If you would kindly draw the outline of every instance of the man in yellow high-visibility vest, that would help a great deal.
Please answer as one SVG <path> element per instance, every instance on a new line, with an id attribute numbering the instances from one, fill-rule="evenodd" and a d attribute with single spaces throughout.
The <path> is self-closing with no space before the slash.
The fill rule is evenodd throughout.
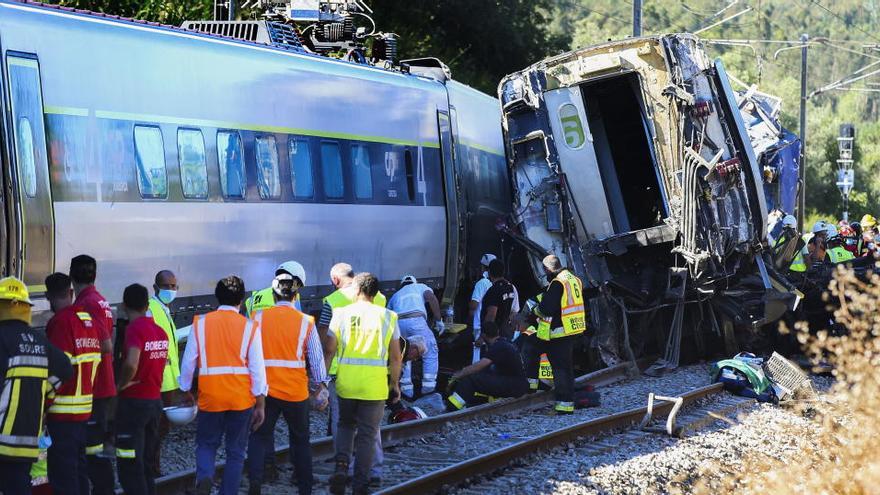
<path id="1" fill-rule="evenodd" d="M 537 390 L 539 381 L 537 377 L 541 353 L 546 353 L 553 371 L 554 378 L 555 410 L 558 414 L 571 414 L 574 410 L 574 387 L 573 350 L 575 342 L 586 329 L 586 315 L 584 301 L 584 289 L 580 279 L 569 270 L 563 267 L 558 257 L 554 255 L 548 255 L 541 261 L 549 284 L 542 297 L 540 303 L 534 304 L 531 310 L 538 320 L 535 344 L 530 347 L 525 364 L 529 385 L 532 390 Z M 596 289 L 589 289 L 590 293 Z"/>
<path id="2" fill-rule="evenodd" d="M 355 302 L 334 310 L 330 324 L 325 349 L 325 362 L 330 363 L 335 356 L 338 360 L 335 383 L 339 406 L 339 416 L 335 441 L 336 453 L 336 469 L 329 481 L 331 494 L 345 494 L 348 477 L 348 468 L 351 456 L 355 454 L 353 494 L 368 493 L 370 472 L 375 454 L 375 441 L 383 415 L 386 399 L 398 400 L 400 395 L 399 380 L 401 369 L 401 356 L 397 315 L 393 312 L 375 304 L 374 299 L 378 293 L 378 279 L 370 273 L 358 274 L 354 281 L 358 291 Z"/>

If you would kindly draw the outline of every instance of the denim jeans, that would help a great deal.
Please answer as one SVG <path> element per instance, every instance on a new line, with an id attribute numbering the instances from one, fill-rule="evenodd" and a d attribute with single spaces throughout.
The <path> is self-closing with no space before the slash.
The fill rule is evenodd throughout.
<path id="1" fill-rule="evenodd" d="M 278 418 L 282 415 L 287 423 L 289 435 L 290 454 L 298 489 L 300 495 L 310 494 L 312 490 L 312 461 L 310 441 L 310 403 L 308 399 L 297 402 L 286 401 L 267 396 L 265 410 L 265 421 L 256 432 L 251 433 L 248 448 L 248 475 L 251 486 L 263 484 L 264 461 L 268 452 L 274 449 L 274 431 Z"/>
<path id="2" fill-rule="evenodd" d="M 234 495 L 238 493 L 243 468 L 252 408 L 239 411 L 229 411 L 215 412 L 199 411 L 197 419 L 196 448 L 196 482 L 206 479 L 213 479 L 215 468 L 216 453 L 221 443 L 221 439 L 225 438 L 226 464 L 219 493 L 223 495 Z"/>

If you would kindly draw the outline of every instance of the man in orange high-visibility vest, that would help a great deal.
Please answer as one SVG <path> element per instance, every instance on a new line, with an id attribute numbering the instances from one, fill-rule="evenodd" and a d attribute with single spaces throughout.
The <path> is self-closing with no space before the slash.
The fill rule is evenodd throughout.
<path id="1" fill-rule="evenodd" d="M 312 493 L 312 461 L 310 441 L 310 401 L 309 378 L 316 384 L 315 390 L 318 408 L 326 407 L 328 394 L 326 390 L 327 376 L 322 346 L 315 325 L 314 318 L 295 309 L 295 300 L 306 279 L 305 270 L 298 262 L 288 261 L 284 271 L 276 275 L 271 287 L 274 306 L 259 310 L 253 314 L 254 322 L 258 324 L 261 330 L 269 392 L 266 402 L 266 420 L 260 428 L 251 434 L 248 449 L 249 495 L 260 495 L 266 452 L 272 450 L 276 422 L 282 413 L 287 423 L 291 458 L 294 466 L 294 473 L 299 494 L 306 495 Z"/>
<path id="2" fill-rule="evenodd" d="M 260 330 L 259 326 L 239 313 L 245 290 L 243 281 L 234 275 L 218 281 L 214 292 L 219 304 L 217 311 L 195 317 L 181 364 L 180 391 L 187 392 L 191 389 L 194 372 L 198 369 L 199 377 L 198 404 L 199 411 L 196 438 L 196 494 L 210 495 L 211 491 L 216 453 L 221 441 L 225 436 L 226 465 L 219 494 L 233 495 L 238 493 L 248 436 L 248 426 L 253 430 L 259 428 L 264 419 L 264 400 L 268 390 Z"/>

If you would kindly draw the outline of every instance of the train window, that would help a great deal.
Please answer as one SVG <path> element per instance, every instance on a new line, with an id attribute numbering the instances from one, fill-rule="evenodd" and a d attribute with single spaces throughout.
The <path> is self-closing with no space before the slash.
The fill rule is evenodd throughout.
<path id="1" fill-rule="evenodd" d="M 161 131 L 158 127 L 135 125 L 134 132 L 138 183 L 141 195 L 145 198 L 167 198 L 167 186 L 166 167 L 163 141 Z"/>
<path id="2" fill-rule="evenodd" d="M 178 153 L 181 181 L 184 197 L 192 199 L 207 199 L 208 183 L 205 144 L 201 130 L 185 129 L 178 129 Z"/>
<path id="3" fill-rule="evenodd" d="M 323 141 L 321 145 L 322 173 L 324 193 L 327 199 L 342 199 L 344 196 L 344 184 L 342 164 L 339 144 L 335 142 L 331 142 Z"/>
<path id="4" fill-rule="evenodd" d="M 357 199 L 371 199 L 373 196 L 372 183 L 372 170 L 370 160 L 369 150 L 367 146 L 358 144 L 351 147 L 353 174 L 355 185 L 355 194 Z"/>
<path id="5" fill-rule="evenodd" d="M 241 138 L 237 132 L 227 131 L 218 131 L 217 136 L 218 163 L 220 175 L 221 187 L 224 197 L 228 198 L 243 199 L 245 195 L 246 181 L 245 168 L 242 153 L 242 149 Z"/>
<path id="6" fill-rule="evenodd" d="M 256 157 L 259 181 L 259 191 L 261 199 L 276 199 L 280 197 L 281 191 L 280 177 L 276 141 L 274 136 L 261 136 L 256 138 L 255 143 Z"/>
<path id="7" fill-rule="evenodd" d="M 300 199 L 313 197 L 314 192 L 311 155 L 308 141 L 304 139 L 290 139 L 288 145 L 288 151 L 291 170 L 291 180 L 294 197 Z"/>
<path id="8" fill-rule="evenodd" d="M 32 198 L 36 196 L 36 170 L 32 127 L 29 119 L 25 117 L 20 117 L 18 124 L 18 145 L 16 149 L 17 153 L 18 163 L 25 194 Z"/>
<path id="9" fill-rule="evenodd" d="M 408 201 L 413 201 L 415 196 L 415 181 L 414 166 L 411 152 L 408 148 L 405 152 L 405 168 L 407 187 Z"/>

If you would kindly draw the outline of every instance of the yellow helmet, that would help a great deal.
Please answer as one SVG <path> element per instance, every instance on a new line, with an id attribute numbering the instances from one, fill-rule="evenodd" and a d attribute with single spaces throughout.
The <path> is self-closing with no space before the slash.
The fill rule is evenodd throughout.
<path id="1" fill-rule="evenodd" d="M 15 277 L 6 277 L 0 280 L 0 300 L 5 300 L 15 302 L 22 302 L 32 306 L 34 305 L 29 298 L 29 294 L 27 288 L 22 281 Z"/>
<path id="2" fill-rule="evenodd" d="M 877 220 L 873 215 L 869 214 L 865 214 L 861 219 L 860 223 L 863 229 L 866 228 L 874 228 L 877 224 Z"/>

